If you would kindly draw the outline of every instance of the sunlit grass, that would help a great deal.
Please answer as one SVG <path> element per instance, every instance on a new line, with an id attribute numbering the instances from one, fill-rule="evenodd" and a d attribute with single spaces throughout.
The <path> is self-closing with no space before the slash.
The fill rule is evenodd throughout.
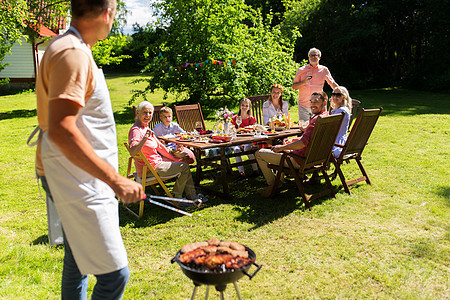
<path id="1" fill-rule="evenodd" d="M 122 235 L 127 249 L 132 276 L 123 299 L 189 299 L 194 285 L 170 260 L 183 244 L 213 237 L 243 242 L 257 253 L 257 263 L 265 265 L 251 281 L 245 277 L 238 282 L 244 299 L 318 299 L 329 298 L 448 299 L 450 230 L 449 226 L 450 114 L 449 95 L 405 90 L 379 90 L 351 91 L 352 96 L 360 100 L 366 108 L 384 107 L 383 113 L 363 154 L 363 162 L 373 182 L 371 187 L 363 182 L 351 187 L 352 196 L 345 194 L 338 179 L 332 182 L 337 191 L 337 199 L 326 197 L 314 202 L 312 211 L 305 210 L 295 189 L 287 191 L 274 199 L 263 199 L 255 192 L 265 185 L 263 178 L 252 178 L 242 184 L 233 183 L 234 177 L 230 175 L 231 199 L 220 199 L 208 195 L 210 200 L 202 210 L 188 209 L 196 217 L 188 218 L 155 206 L 146 205 L 143 219 L 138 220 L 120 207 Z M 48 246 L 45 200 L 40 197 L 34 174 L 34 149 L 25 145 L 27 137 L 37 123 L 34 93 L 0 97 L 0 165 L 2 170 L 0 197 L 0 299 L 60 299 L 60 281 L 64 248 Z M 116 76 L 107 79 L 117 123 L 121 175 L 126 173 L 127 153 L 123 145 L 133 121 L 132 111 L 128 105 L 131 89 L 136 88 L 129 83 L 135 76 Z M 344 174 L 350 178 L 358 175 L 358 167 L 353 163 L 343 165 Z M 150 97 L 153 104 L 163 103 L 163 93 L 159 92 Z M 236 299 L 234 288 L 230 285 L 225 292 L 226 298 Z M 210 299 L 218 299 L 218 293 L 210 289 Z M 204 297 L 205 287 L 200 287 L 198 298 Z M 211 177 L 205 184 L 216 186 Z M 91 276 L 90 293 L 95 282 Z M 212 126 L 215 120 L 208 120 L 207 126 Z M 293 106 L 290 113 L 297 114 Z"/>

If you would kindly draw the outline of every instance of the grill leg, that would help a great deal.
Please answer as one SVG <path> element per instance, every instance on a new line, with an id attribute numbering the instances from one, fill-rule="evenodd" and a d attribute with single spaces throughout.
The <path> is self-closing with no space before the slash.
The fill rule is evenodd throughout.
<path id="1" fill-rule="evenodd" d="M 209 295 L 209 285 L 206 285 L 206 287 L 205 300 L 207 300 Z"/>
<path id="2" fill-rule="evenodd" d="M 238 285 L 236 280 L 234 283 L 233 281 L 233 284 L 234 286 L 239 300 L 242 300 L 242 297 L 239 286 Z"/>
<path id="3" fill-rule="evenodd" d="M 196 293 L 198 286 L 199 285 L 195 284 L 191 298 L 191 300 L 194 300 L 195 298 Z"/>

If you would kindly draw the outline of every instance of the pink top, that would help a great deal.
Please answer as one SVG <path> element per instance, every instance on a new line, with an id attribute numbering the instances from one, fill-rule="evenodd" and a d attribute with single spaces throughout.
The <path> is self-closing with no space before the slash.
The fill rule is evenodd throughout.
<path id="1" fill-rule="evenodd" d="M 241 124 L 240 125 L 241 128 L 244 127 L 255 124 L 256 122 L 256 121 L 255 117 L 251 116 L 248 118 L 243 119 Z M 236 126 L 237 126 L 236 121 L 237 114 L 232 117 L 231 123 Z"/>
<path id="2" fill-rule="evenodd" d="M 152 167 L 156 168 L 163 160 L 161 156 L 158 152 L 158 150 L 161 146 L 156 137 L 154 136 L 150 136 L 145 143 L 141 150 L 144 155 L 148 160 Z M 149 128 L 147 127 L 142 127 L 135 125 L 133 125 L 130 130 L 128 136 L 128 141 L 130 145 L 133 141 L 140 142 L 144 138 L 145 134 Z M 144 164 L 145 165 L 144 161 L 139 159 L 135 159 L 135 164 L 136 170 L 139 176 L 142 177 L 142 172 Z"/>
<path id="3" fill-rule="evenodd" d="M 297 72 L 293 81 L 294 83 L 299 82 L 305 80 L 307 76 L 312 76 L 312 79 L 307 82 L 299 88 L 299 98 L 298 102 L 300 106 L 309 107 L 310 105 L 309 101 L 313 92 L 322 91 L 325 81 L 333 88 L 337 85 L 327 67 L 320 65 L 313 67 L 309 64 L 299 68 Z"/>

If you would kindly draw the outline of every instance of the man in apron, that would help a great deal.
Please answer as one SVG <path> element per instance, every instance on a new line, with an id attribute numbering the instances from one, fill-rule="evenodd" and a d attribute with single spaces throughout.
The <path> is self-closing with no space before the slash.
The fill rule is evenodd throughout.
<path id="1" fill-rule="evenodd" d="M 118 174 L 118 154 L 115 124 L 108 89 L 102 71 L 98 69 L 92 57 L 91 48 L 99 40 L 106 39 L 112 26 L 116 10 L 116 0 L 72 0 L 72 20 L 70 29 L 64 35 L 53 40 L 47 49 L 40 65 L 36 86 L 38 119 L 42 131 L 41 154 L 44 170 L 65 235 L 65 253 L 62 280 L 62 299 L 86 299 L 87 295 L 88 278 L 87 274 L 93 274 L 98 278 L 92 294 L 92 299 L 121 299 L 129 277 L 128 262 L 119 227 L 117 195 L 124 203 L 134 203 L 143 197 L 143 191 L 141 185 Z"/>

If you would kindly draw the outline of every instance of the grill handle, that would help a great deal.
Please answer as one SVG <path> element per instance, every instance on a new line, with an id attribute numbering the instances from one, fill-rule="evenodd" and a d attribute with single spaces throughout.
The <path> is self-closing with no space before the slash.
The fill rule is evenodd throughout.
<path id="1" fill-rule="evenodd" d="M 258 268 L 251 274 L 248 273 L 244 270 L 242 270 L 243 273 L 248 276 L 250 280 L 251 280 L 262 267 L 264 265 L 259 265 L 254 262 L 252 264 L 256 266 Z"/>

